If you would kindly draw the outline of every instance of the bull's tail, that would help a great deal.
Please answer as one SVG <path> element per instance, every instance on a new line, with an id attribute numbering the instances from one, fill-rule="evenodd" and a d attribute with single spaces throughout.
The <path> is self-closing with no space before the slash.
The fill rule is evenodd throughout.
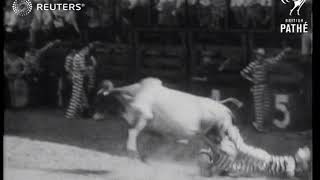
<path id="1" fill-rule="evenodd" d="M 302 168 L 299 166 L 307 164 L 310 160 L 310 152 L 309 148 L 299 149 L 295 157 L 289 156 L 279 156 L 270 154 L 264 150 L 259 148 L 254 147 L 246 144 L 241 136 L 238 128 L 232 125 L 226 128 L 227 135 L 233 143 L 234 143 L 240 154 L 248 158 L 241 158 L 248 162 L 240 164 L 245 164 L 254 167 L 253 170 L 257 171 L 262 174 L 275 175 L 283 175 L 287 176 L 292 177 L 294 176 L 296 171 Z"/>

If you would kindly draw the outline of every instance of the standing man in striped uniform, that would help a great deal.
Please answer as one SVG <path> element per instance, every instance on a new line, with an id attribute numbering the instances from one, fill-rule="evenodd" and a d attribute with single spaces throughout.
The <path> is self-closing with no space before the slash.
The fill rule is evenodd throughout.
<path id="1" fill-rule="evenodd" d="M 72 80 L 72 92 L 71 99 L 69 103 L 69 106 L 66 113 L 66 118 L 75 118 L 78 111 L 82 112 L 89 108 L 87 93 L 92 90 L 95 84 L 95 72 L 96 62 L 93 56 L 91 56 L 91 52 L 94 47 L 95 43 L 91 43 L 82 49 L 78 52 L 73 51 L 66 57 L 65 68 L 68 73 L 70 73 Z M 88 83 L 85 83 L 86 78 L 88 78 Z"/>
<path id="2" fill-rule="evenodd" d="M 286 48 L 282 51 L 276 56 L 271 58 L 265 58 L 265 51 L 263 48 L 259 48 L 255 51 L 256 59 L 240 72 L 243 77 L 253 83 L 253 87 L 251 89 L 253 95 L 255 110 L 255 120 L 251 123 L 257 131 L 262 132 L 267 132 L 266 124 L 268 123 L 267 119 L 270 118 L 271 98 L 272 98 L 270 90 L 268 83 L 268 70 L 272 65 L 276 64 L 281 60 L 282 60 L 286 53 L 292 49 L 290 48 Z"/>

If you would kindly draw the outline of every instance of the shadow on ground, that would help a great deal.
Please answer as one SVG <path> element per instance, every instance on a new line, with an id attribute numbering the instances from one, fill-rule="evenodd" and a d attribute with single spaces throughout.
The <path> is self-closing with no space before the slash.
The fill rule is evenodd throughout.
<path id="1" fill-rule="evenodd" d="M 4 132 L 8 135 L 13 135 L 43 141 L 54 142 L 62 144 L 66 144 L 120 156 L 126 156 L 125 146 L 125 142 L 127 135 L 127 125 L 123 120 L 119 119 L 109 118 L 103 121 L 95 121 L 91 119 L 72 119 L 74 120 L 64 119 L 62 110 L 42 109 L 26 109 L 22 110 L 5 110 Z M 265 134 L 258 134 L 249 127 L 241 128 L 241 133 L 247 143 L 263 148 L 271 153 L 280 154 L 294 154 L 299 147 L 311 144 L 311 137 L 301 136 L 294 133 L 287 133 L 281 132 Z M 197 145 L 178 145 L 172 142 L 150 133 L 143 133 L 139 140 L 139 144 L 140 149 L 147 157 L 166 158 L 177 160 L 183 160 L 192 161 L 198 149 Z"/>
<path id="2" fill-rule="evenodd" d="M 45 168 L 37 168 L 31 169 L 33 168 L 26 168 L 30 170 L 35 170 L 42 171 L 50 173 L 60 173 L 67 174 L 84 175 L 98 175 L 98 176 L 102 175 L 106 175 L 112 172 L 105 170 L 96 170 L 80 169 L 61 169 Z M 26 169 L 25 167 L 24 169 Z"/>
<path id="3" fill-rule="evenodd" d="M 6 110 L 4 118 L 4 131 L 6 135 L 12 135 L 37 140 L 65 144 L 98 151 L 120 156 L 127 156 L 126 150 L 125 150 L 128 126 L 122 119 L 108 118 L 102 121 L 95 121 L 91 119 L 67 119 L 63 117 L 63 113 L 61 110 L 43 109 L 26 109 L 22 110 Z M 173 144 L 152 133 L 146 132 L 139 137 L 139 148 L 145 155 L 149 154 L 157 149 L 159 150 L 159 146 L 166 144 L 168 149 L 176 149 L 177 147 L 168 148 L 168 146 Z"/>

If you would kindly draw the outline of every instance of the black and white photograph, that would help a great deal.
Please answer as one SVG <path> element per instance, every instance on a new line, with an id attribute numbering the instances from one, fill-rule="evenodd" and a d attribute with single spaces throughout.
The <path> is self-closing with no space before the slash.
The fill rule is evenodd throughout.
<path id="1" fill-rule="evenodd" d="M 313 0 L 3 0 L 3 80 L 4 127 L 3 142 L 3 180 L 248 180 L 313 180 L 313 81 L 312 74 L 313 40 Z"/>

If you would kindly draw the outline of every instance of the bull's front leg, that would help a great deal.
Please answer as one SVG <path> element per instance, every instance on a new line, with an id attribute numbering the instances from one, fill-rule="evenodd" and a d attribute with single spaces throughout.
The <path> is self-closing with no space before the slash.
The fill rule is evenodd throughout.
<path id="1" fill-rule="evenodd" d="M 129 157 L 137 159 L 143 160 L 138 151 L 137 146 L 137 139 L 141 131 L 146 127 L 147 123 L 147 119 L 139 119 L 136 124 L 135 127 L 129 129 L 128 131 L 127 148 L 128 153 Z"/>

